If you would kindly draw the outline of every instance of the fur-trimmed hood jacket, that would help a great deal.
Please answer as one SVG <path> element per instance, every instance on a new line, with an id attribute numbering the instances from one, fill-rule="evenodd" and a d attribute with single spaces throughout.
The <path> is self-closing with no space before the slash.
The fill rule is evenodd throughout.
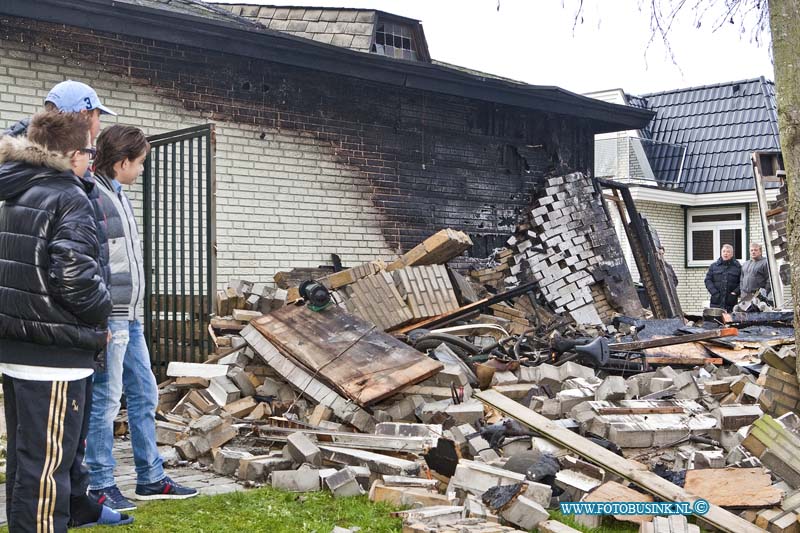
<path id="1" fill-rule="evenodd" d="M 94 187 L 93 181 L 75 176 L 65 155 L 47 150 L 24 137 L 3 136 L 0 140 L 0 272 L 0 363 L 69 368 L 94 368 L 95 357 L 105 346 L 107 320 L 111 310 L 111 299 L 103 280 L 98 262 L 100 254 L 94 210 L 87 195 Z"/>

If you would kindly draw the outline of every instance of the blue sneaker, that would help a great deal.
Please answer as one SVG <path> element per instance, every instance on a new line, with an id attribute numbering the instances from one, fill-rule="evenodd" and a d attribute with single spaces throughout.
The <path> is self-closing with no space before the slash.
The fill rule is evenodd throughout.
<path id="1" fill-rule="evenodd" d="M 135 510 L 137 506 L 124 497 L 116 485 L 112 485 L 112 486 L 97 490 L 89 490 L 88 495 L 95 501 L 100 504 L 110 508 L 116 512 Z"/>
<path id="2" fill-rule="evenodd" d="M 141 500 L 170 499 L 187 499 L 198 495 L 198 491 L 194 489 L 177 484 L 167 476 L 161 480 L 147 485 L 136 485 L 135 494 L 136 499 Z"/>
<path id="3" fill-rule="evenodd" d="M 94 522 L 79 524 L 70 524 L 70 528 L 88 528 L 100 526 L 114 526 L 127 525 L 133 523 L 134 517 L 121 513 L 115 511 L 104 505 L 101 509 L 101 516 Z"/>

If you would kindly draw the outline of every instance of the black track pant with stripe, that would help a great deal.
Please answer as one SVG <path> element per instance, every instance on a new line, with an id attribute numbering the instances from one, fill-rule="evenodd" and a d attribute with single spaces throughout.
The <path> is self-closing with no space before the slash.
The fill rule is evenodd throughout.
<path id="1" fill-rule="evenodd" d="M 10 532 L 60 533 L 66 531 L 71 516 L 99 517 L 100 506 L 90 500 L 85 493 L 88 480 L 85 468 L 81 464 L 85 447 L 83 442 L 86 436 L 89 410 L 86 400 L 91 401 L 91 377 L 74 381 L 33 381 L 17 379 L 3 375 L 3 386 L 8 436 L 6 495 L 6 510 Z"/>

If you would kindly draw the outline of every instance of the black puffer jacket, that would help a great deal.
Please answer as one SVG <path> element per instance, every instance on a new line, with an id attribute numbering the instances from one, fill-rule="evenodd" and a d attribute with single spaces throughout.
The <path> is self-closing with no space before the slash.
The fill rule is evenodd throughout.
<path id="1" fill-rule="evenodd" d="M 112 206 L 104 206 L 104 200 L 97 187 L 92 187 L 87 193 L 94 210 L 99 246 L 100 244 L 100 257 L 98 258 L 104 282 L 108 285 L 111 279 L 110 262 L 110 256 L 107 235 L 107 222 L 103 214 Z M 13 137 L 25 137 L 30 123 L 30 118 L 25 118 L 14 124 L 0 134 L 0 138 L 5 135 L 9 135 Z M 90 171 L 87 171 L 85 178 L 89 181 L 95 181 Z"/>
<path id="2" fill-rule="evenodd" d="M 710 266 L 705 278 L 705 285 L 711 295 L 710 303 L 711 307 L 723 308 L 730 311 L 737 302 L 740 291 L 741 265 L 736 259 L 732 259 L 725 261 L 720 257 Z"/>
<path id="3" fill-rule="evenodd" d="M 48 151 L 24 138 L 7 136 L 0 139 L 0 237 L 0 362 L 54 367 L 93 368 L 95 356 L 105 347 L 107 321 L 111 308 L 111 299 L 100 274 L 98 259 L 100 253 L 92 204 L 86 194 L 95 184 L 73 175 L 66 156 Z"/>

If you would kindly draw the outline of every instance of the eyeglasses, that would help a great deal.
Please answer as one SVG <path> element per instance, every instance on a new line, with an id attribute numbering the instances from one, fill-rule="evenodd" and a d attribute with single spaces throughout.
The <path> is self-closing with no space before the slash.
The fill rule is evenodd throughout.
<path id="1" fill-rule="evenodd" d="M 96 148 L 92 147 L 87 147 L 89 148 L 82 148 L 78 150 L 78 152 L 83 153 L 90 154 L 90 156 L 93 160 L 96 156 L 97 152 Z"/>

